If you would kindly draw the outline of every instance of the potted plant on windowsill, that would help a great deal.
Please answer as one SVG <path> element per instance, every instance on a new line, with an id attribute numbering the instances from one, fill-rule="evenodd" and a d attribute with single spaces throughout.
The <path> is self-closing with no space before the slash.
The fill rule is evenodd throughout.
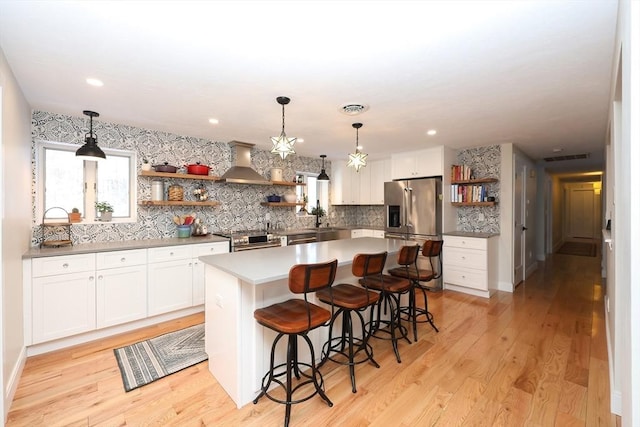
<path id="1" fill-rule="evenodd" d="M 100 215 L 100 218 L 99 216 L 100 221 L 111 221 L 112 217 L 112 214 L 114 210 L 113 206 L 110 203 L 106 202 L 96 202 L 95 205 L 97 211 Z"/>
<path id="2" fill-rule="evenodd" d="M 80 213 L 78 208 L 73 208 L 71 212 L 71 213 L 68 214 L 69 220 L 69 222 L 74 223 L 76 223 L 81 222 L 82 218 L 81 217 L 81 213 Z"/>

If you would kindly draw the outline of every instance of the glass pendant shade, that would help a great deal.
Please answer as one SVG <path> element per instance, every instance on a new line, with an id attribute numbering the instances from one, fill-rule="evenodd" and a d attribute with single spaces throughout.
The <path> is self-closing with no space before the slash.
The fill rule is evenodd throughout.
<path id="1" fill-rule="evenodd" d="M 366 166 L 366 158 L 368 155 L 362 152 L 359 147 L 359 134 L 358 130 L 364 125 L 361 123 L 355 123 L 351 126 L 356 129 L 356 149 L 354 153 L 349 155 L 349 160 L 346 166 L 354 167 L 357 173 L 361 168 Z"/>
<path id="2" fill-rule="evenodd" d="M 86 110 L 82 113 L 90 117 L 90 129 L 89 133 L 85 137 L 85 144 L 76 151 L 76 157 L 86 160 L 97 161 L 106 159 L 106 155 L 100 148 L 97 144 L 97 139 L 93 132 L 92 127 L 92 123 L 93 117 L 97 117 L 100 115 L 96 112 Z"/>
<path id="3" fill-rule="evenodd" d="M 282 107 L 282 129 L 281 134 L 277 137 L 270 137 L 273 145 L 271 153 L 279 155 L 283 160 L 290 154 L 295 154 L 294 145 L 297 138 L 287 138 L 285 131 L 285 117 L 284 106 L 290 102 L 290 98 L 282 96 L 275 99 Z"/>
<path id="4" fill-rule="evenodd" d="M 319 156 L 322 158 L 322 166 L 321 173 L 318 175 L 317 180 L 324 181 L 329 181 L 330 179 L 325 170 L 325 166 L 324 162 L 326 157 L 324 154 Z"/>

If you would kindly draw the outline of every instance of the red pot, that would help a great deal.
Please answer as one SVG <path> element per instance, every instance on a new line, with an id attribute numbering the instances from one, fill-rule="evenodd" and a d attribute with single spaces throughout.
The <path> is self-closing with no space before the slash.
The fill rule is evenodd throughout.
<path id="1" fill-rule="evenodd" d="M 205 165 L 201 165 L 198 161 L 196 164 L 186 165 L 187 171 L 188 174 L 201 175 L 208 175 L 211 168 Z"/>

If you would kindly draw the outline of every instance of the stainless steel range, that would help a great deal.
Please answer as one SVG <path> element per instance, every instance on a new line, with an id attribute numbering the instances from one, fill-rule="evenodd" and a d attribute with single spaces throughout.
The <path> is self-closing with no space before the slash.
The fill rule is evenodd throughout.
<path id="1" fill-rule="evenodd" d="M 247 230 L 243 231 L 236 231 L 228 233 L 214 233 L 217 235 L 224 237 L 229 238 L 230 242 L 230 251 L 235 252 L 258 249 L 271 248 L 273 247 L 284 246 L 280 235 L 260 230 Z M 284 241 L 286 246 L 286 238 Z"/>

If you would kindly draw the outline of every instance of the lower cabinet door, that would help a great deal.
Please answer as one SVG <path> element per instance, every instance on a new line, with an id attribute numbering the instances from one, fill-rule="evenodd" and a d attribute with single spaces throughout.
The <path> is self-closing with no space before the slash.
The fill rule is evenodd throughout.
<path id="1" fill-rule="evenodd" d="M 40 343 L 93 330 L 96 328 L 96 286 L 94 272 L 82 272 L 78 273 L 39 277 L 33 279 L 32 298 L 33 308 L 33 344 Z"/>
<path id="2" fill-rule="evenodd" d="M 97 270 L 97 281 L 96 316 L 98 328 L 112 326 L 147 317 L 147 268 L 145 264 L 136 266 Z"/>
<path id="3" fill-rule="evenodd" d="M 192 278 L 192 267 L 191 259 L 180 260 L 148 264 L 148 312 L 149 316 L 156 315 L 177 310 L 184 308 L 191 307 L 193 299 Z"/>

